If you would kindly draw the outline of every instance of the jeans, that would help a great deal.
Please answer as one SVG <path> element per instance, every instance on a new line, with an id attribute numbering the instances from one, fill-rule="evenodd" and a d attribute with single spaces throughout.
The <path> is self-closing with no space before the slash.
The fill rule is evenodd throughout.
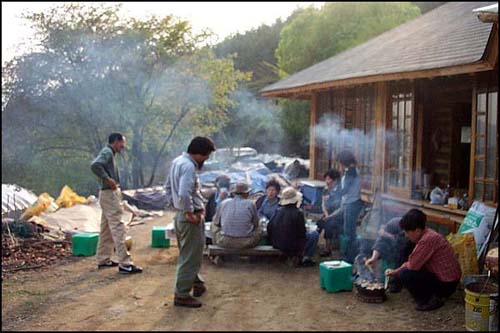
<path id="1" fill-rule="evenodd" d="M 306 235 L 306 241 L 304 251 L 304 256 L 310 258 L 314 256 L 319 238 L 319 234 L 316 230 L 311 232 L 307 232 Z"/>
<path id="2" fill-rule="evenodd" d="M 332 216 L 324 220 L 324 231 L 325 229 L 324 235 L 325 239 L 333 240 L 338 241 L 339 236 L 342 232 L 343 224 L 343 214 L 338 214 L 333 216 Z"/>
<path id="3" fill-rule="evenodd" d="M 358 246 L 356 236 L 356 228 L 357 220 L 363 206 L 361 199 L 352 203 L 346 204 L 343 205 L 344 211 L 344 225 L 343 223 L 344 234 L 347 239 L 347 241 L 345 253 L 342 253 L 343 260 L 352 264 L 353 264 L 358 251 Z"/>
<path id="4" fill-rule="evenodd" d="M 423 270 L 417 271 L 406 269 L 402 269 L 400 273 L 399 277 L 404 287 L 407 288 L 410 293 L 418 304 L 422 304 L 427 302 L 434 295 L 441 297 L 448 297 L 454 293 L 459 281 L 445 282 L 439 280 L 434 273 Z"/>

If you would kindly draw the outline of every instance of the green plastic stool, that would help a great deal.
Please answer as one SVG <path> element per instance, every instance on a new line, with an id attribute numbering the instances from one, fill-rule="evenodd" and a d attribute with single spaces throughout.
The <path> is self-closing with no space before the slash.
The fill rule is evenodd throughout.
<path id="1" fill-rule="evenodd" d="M 166 227 L 164 226 L 153 226 L 152 231 L 152 242 L 151 246 L 154 248 L 169 248 L 170 246 L 170 239 L 166 238 Z"/>
<path id="2" fill-rule="evenodd" d="M 72 252 L 74 256 L 92 256 L 96 254 L 97 247 L 99 236 L 99 234 L 95 233 L 77 233 L 72 236 Z"/>
<path id="3" fill-rule="evenodd" d="M 344 261 L 334 260 L 336 261 L 329 261 L 320 263 L 320 285 L 322 289 L 326 289 L 327 292 L 332 293 L 344 290 L 348 291 L 352 290 L 352 265 Z M 331 265 L 334 264 L 335 266 Z"/>

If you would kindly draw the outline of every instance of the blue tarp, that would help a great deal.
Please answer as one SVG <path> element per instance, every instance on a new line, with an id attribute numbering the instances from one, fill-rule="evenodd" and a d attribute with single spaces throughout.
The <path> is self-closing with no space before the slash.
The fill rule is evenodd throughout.
<path id="1" fill-rule="evenodd" d="M 308 210 L 315 213 L 322 213 L 321 203 L 322 205 L 322 193 L 324 187 L 315 185 L 301 184 L 300 190 L 303 195 L 303 205 L 308 206 Z"/>
<path id="2" fill-rule="evenodd" d="M 199 175 L 200 180 L 201 184 L 214 183 L 217 176 L 224 174 L 230 177 L 230 181 L 231 185 L 235 184 L 239 181 L 248 181 L 248 177 L 250 180 L 251 194 L 261 192 L 265 192 L 265 188 L 267 183 L 270 179 L 269 175 L 271 172 L 268 168 L 264 167 L 256 167 L 258 168 L 243 170 L 238 170 L 234 168 L 225 172 L 223 171 L 208 171 L 204 172 Z"/>
<path id="3" fill-rule="evenodd" d="M 300 189 L 302 194 L 303 194 L 304 202 L 313 205 L 321 204 L 323 187 L 311 186 L 303 184 Z"/>

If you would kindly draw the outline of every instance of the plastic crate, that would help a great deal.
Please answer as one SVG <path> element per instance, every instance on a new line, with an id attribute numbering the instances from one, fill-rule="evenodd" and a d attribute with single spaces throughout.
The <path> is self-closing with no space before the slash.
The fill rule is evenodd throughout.
<path id="1" fill-rule="evenodd" d="M 77 233 L 72 236 L 72 251 L 74 256 L 92 256 L 96 254 L 97 246 L 99 238 L 99 234 L 95 233 Z"/>
<path id="2" fill-rule="evenodd" d="M 320 285 L 322 289 L 326 289 L 327 292 L 332 293 L 344 290 L 348 291 L 352 290 L 352 265 L 344 261 L 340 261 L 329 261 L 320 263 Z"/>
<path id="3" fill-rule="evenodd" d="M 170 239 L 166 238 L 166 231 L 167 227 L 165 226 L 153 226 L 152 231 L 152 242 L 151 246 L 154 248 L 169 248 L 170 246 Z"/>

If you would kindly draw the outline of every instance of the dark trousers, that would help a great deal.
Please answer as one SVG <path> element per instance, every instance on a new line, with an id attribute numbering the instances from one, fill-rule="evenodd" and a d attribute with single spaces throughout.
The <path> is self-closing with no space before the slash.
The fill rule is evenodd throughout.
<path id="1" fill-rule="evenodd" d="M 434 274 L 424 270 L 418 271 L 403 269 L 400 273 L 400 279 L 404 287 L 408 290 L 418 304 L 426 303 L 434 295 L 441 297 L 450 297 L 455 291 L 459 281 L 447 282 L 440 281 Z"/>
<path id="2" fill-rule="evenodd" d="M 359 250 L 359 246 L 356 237 L 356 226 L 358 217 L 363 207 L 363 204 L 361 200 L 351 203 L 343 205 L 344 212 L 343 221 L 344 219 L 343 230 L 344 234 L 347 239 L 347 243 L 345 253 L 342 253 L 343 260 L 352 264 L 354 263 L 354 260 Z"/>
<path id="3" fill-rule="evenodd" d="M 306 232 L 306 239 L 304 251 L 304 256 L 311 258 L 314 256 L 319 238 L 319 234 L 316 230 L 311 232 Z"/>

